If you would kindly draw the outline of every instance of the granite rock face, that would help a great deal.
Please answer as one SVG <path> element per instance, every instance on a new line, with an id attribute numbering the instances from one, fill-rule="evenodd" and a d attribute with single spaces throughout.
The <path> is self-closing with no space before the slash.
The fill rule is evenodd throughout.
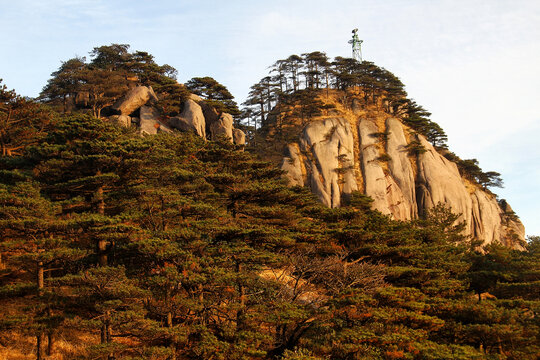
<path id="1" fill-rule="evenodd" d="M 285 171 L 284 176 L 287 180 L 290 186 L 304 186 L 305 182 L 304 180 L 303 161 L 301 157 L 299 146 L 298 144 L 289 144 L 286 148 L 284 153 L 284 157 L 281 163 L 280 168 Z"/>
<path id="2" fill-rule="evenodd" d="M 227 113 L 222 113 L 220 117 L 209 125 L 211 140 L 217 140 L 221 138 L 227 139 L 231 142 L 233 142 L 233 116 Z"/>
<path id="3" fill-rule="evenodd" d="M 412 165 L 408 155 L 407 142 L 400 120 L 393 118 L 387 118 L 386 123 L 387 140 L 386 143 L 386 152 L 390 159 L 388 163 L 389 170 L 392 177 L 401 191 L 404 203 L 404 214 L 398 218 L 409 220 L 417 217 L 418 211 L 416 202 L 415 181 L 415 177 Z"/>
<path id="4" fill-rule="evenodd" d="M 490 192 L 464 179 L 460 174 L 456 164 L 445 158 L 422 136 L 414 133 L 402 124 L 400 120 L 391 116 L 378 120 L 359 115 L 355 123 L 358 132 L 354 135 L 351 129 L 352 121 L 341 117 L 333 117 L 309 122 L 299 136 L 298 142 L 287 144 L 280 167 L 285 171 L 285 178 L 291 186 L 308 186 L 324 204 L 330 207 L 339 207 L 352 191 L 359 190 L 373 199 L 372 207 L 396 220 L 411 220 L 424 215 L 439 204 L 444 205 L 460 216 L 457 221 L 464 221 L 466 225 L 464 234 L 486 243 L 497 242 L 519 249 L 519 242 L 525 239 L 525 229 L 506 202 L 500 204 Z M 419 143 L 424 151 L 410 154 L 408 146 L 413 141 Z"/>
<path id="5" fill-rule="evenodd" d="M 372 206 L 384 214 L 389 215 L 397 219 L 410 219 L 410 206 L 408 206 L 401 190 L 398 186 L 396 182 L 388 172 L 385 172 L 381 163 L 378 137 L 379 131 L 377 125 L 374 121 L 366 119 L 360 119 L 358 126 L 359 142 L 360 154 L 364 184 L 365 194 L 371 197 L 374 201 Z"/>
<path id="6" fill-rule="evenodd" d="M 157 134 L 159 127 L 160 129 L 160 124 L 158 120 L 159 116 L 159 112 L 154 108 L 147 106 L 140 106 L 140 119 L 139 121 L 141 134 L 153 135 Z"/>
<path id="7" fill-rule="evenodd" d="M 194 100 L 189 99 L 184 102 L 183 109 L 181 113 L 178 117 L 174 117 L 169 119 L 169 123 L 172 128 L 182 131 L 187 132 L 193 132 L 202 137 L 206 139 L 206 124 L 204 116 L 201 107 Z"/>
<path id="8" fill-rule="evenodd" d="M 449 207 L 454 213 L 461 214 L 461 220 L 466 220 L 467 234 L 474 234 L 472 226 L 472 200 L 463 180 L 460 175 L 456 164 L 448 160 L 436 151 L 430 143 L 422 136 L 418 136 L 419 141 L 426 151 L 418 156 L 417 163 L 417 203 L 420 210 L 430 209 L 441 203 Z"/>
<path id="9" fill-rule="evenodd" d="M 246 143 L 246 136 L 244 132 L 242 130 L 238 129 L 233 129 L 232 134 L 233 132 L 233 143 L 236 145 L 245 145 Z"/>
<path id="10" fill-rule="evenodd" d="M 152 87 L 141 86 L 137 86 L 129 90 L 127 94 L 116 102 L 112 107 L 115 110 L 119 111 L 123 115 L 129 115 L 131 114 L 142 106 L 146 104 L 151 100 L 158 101 L 158 99 L 152 88 Z"/>
<path id="11" fill-rule="evenodd" d="M 343 118 L 331 118 L 323 120 L 310 122 L 304 129 L 301 136 L 299 147 L 288 147 L 289 155 L 282 163 L 282 169 L 290 172 L 290 178 L 293 183 L 300 185 L 300 176 L 302 169 L 300 165 L 300 152 L 308 154 L 303 161 L 307 175 L 306 180 L 312 190 L 321 200 L 324 204 L 330 207 L 339 207 L 352 191 L 356 191 L 358 187 L 354 175 L 354 157 L 353 153 L 354 143 L 353 136 L 350 124 Z"/>

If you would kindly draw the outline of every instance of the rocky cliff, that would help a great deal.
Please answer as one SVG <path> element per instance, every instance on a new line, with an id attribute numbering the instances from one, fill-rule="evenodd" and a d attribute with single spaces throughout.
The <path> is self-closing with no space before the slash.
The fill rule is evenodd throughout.
<path id="1" fill-rule="evenodd" d="M 354 191 L 359 190 L 373 199 L 372 207 L 396 220 L 409 220 L 417 218 L 440 203 L 446 205 L 466 223 L 465 234 L 486 244 L 497 241 L 519 249 L 519 242 L 525 238 L 524 227 L 517 217 L 507 216 L 513 212 L 498 202 L 494 194 L 461 176 L 456 164 L 444 157 L 422 136 L 411 130 L 395 115 L 378 110 L 364 109 L 353 102 L 352 106 L 341 106 L 330 115 L 319 117 L 307 123 L 299 135 L 297 141 L 286 145 L 285 153 L 280 166 L 291 185 L 308 186 L 328 207 L 338 207 Z"/>

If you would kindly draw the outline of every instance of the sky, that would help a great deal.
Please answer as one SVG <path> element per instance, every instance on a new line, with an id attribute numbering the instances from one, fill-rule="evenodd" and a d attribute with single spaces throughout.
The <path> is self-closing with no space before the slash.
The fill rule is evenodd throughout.
<path id="1" fill-rule="evenodd" d="M 154 55 L 157 63 L 171 65 L 179 71 L 178 80 L 184 82 L 195 76 L 211 76 L 228 87 L 239 103 L 245 99 L 250 86 L 267 75 L 270 64 L 292 55 L 321 50 L 331 56 L 351 56 L 350 39 L 352 29 L 358 28 L 364 58 L 391 71 L 402 80 L 410 97 L 432 113 L 432 120 L 440 124 L 448 135 L 450 149 L 464 159 L 477 158 L 483 170 L 501 172 L 505 187 L 494 192 L 507 200 L 525 224 L 527 235 L 540 235 L 540 111 L 540 0 L 287 0 L 170 1 L 108 0 L 0 0 L 0 22 L 4 30 L 0 42 L 0 76 L 7 86 L 26 96 L 36 97 L 53 72 L 65 61 L 76 56 L 87 56 L 93 47 L 115 43 L 131 44 L 131 50 L 146 51 Z"/>

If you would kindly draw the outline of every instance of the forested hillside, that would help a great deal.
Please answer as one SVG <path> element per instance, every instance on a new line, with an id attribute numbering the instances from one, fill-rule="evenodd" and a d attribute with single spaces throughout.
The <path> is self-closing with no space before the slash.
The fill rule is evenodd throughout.
<path id="1" fill-rule="evenodd" d="M 460 218 L 441 203 L 415 219 L 396 221 L 372 208 L 373 199 L 354 190 L 340 208 L 325 207 L 307 188 L 288 185 L 281 169 L 257 156 L 254 145 L 270 134 L 270 127 L 261 130 L 245 126 L 249 138 L 245 147 L 224 138 L 207 139 L 189 131 L 162 131 L 153 136 L 143 135 L 136 126 L 126 126 L 116 121 L 111 107 L 121 96 L 108 91 L 91 93 L 95 74 L 126 80 L 125 91 L 136 86 L 152 86 L 160 99 L 154 106 L 163 122 L 182 113 L 191 89 L 202 96 L 201 104 L 224 106 L 216 112 L 234 111 L 236 105 L 217 82 L 197 77 L 186 88 L 166 75 L 173 70 L 156 65 L 149 54 L 142 63 L 148 64 L 133 81 L 132 55 L 124 48 L 122 65 L 101 72 L 112 62 L 97 60 L 111 48 L 101 47 L 90 63 L 78 63 L 76 91 L 56 82 L 62 69 L 45 88 L 42 102 L 23 98 L 3 86 L 0 90 L 0 134 L 2 149 L 0 160 L 0 358 L 11 359 L 523 359 L 537 359 L 540 353 L 540 237 L 530 237 L 522 252 L 495 243 L 485 246 L 464 235 Z M 83 93 L 89 96 L 77 104 L 76 97 Z"/>

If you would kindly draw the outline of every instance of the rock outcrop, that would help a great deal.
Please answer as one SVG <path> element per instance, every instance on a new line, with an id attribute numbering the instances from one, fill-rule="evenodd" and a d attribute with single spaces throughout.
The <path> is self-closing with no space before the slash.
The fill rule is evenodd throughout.
<path id="1" fill-rule="evenodd" d="M 131 114 L 142 106 L 147 104 L 151 100 L 158 101 L 158 99 L 152 88 L 152 87 L 141 86 L 137 86 L 129 90 L 127 94 L 116 102 L 112 107 L 114 110 L 118 111 L 123 115 L 129 115 Z"/>
<path id="2" fill-rule="evenodd" d="M 227 113 L 222 113 L 220 117 L 215 121 L 210 124 L 209 129 L 210 127 L 211 140 L 217 140 L 221 138 L 224 138 L 232 142 L 233 142 L 233 116 Z"/>
<path id="3" fill-rule="evenodd" d="M 401 190 L 389 173 L 384 171 L 380 158 L 381 154 L 379 150 L 379 129 L 374 121 L 366 119 L 361 119 L 358 124 L 359 143 L 364 183 L 365 194 L 369 196 L 374 200 L 373 207 L 385 214 L 397 219 L 410 219 L 410 209 L 407 205 Z"/>
<path id="4" fill-rule="evenodd" d="M 422 136 L 418 136 L 418 141 L 426 151 L 418 155 L 417 164 L 417 200 L 418 208 L 424 211 L 432 208 L 441 203 L 451 208 L 453 212 L 461 214 L 461 220 L 466 221 L 467 233 L 473 235 L 472 221 L 472 199 L 467 190 L 464 182 L 455 163 L 448 160 L 436 151 L 430 143 Z"/>
<path id="5" fill-rule="evenodd" d="M 111 115 L 108 119 L 128 128 L 135 123 L 141 134 L 152 135 L 162 131 L 169 132 L 174 129 L 184 132 L 192 132 L 205 139 L 209 136 L 212 141 L 221 138 L 225 138 L 237 145 L 245 145 L 246 141 L 245 133 L 239 129 L 234 128 L 232 115 L 225 113 L 220 113 L 213 107 L 197 95 L 191 94 L 189 98 L 183 102 L 181 113 L 177 116 L 161 121 L 159 111 L 150 104 L 158 99 L 151 87 L 137 86 L 132 89 L 112 106 L 112 110 L 120 113 L 120 115 Z"/>
<path id="6" fill-rule="evenodd" d="M 330 118 L 324 120 L 311 122 L 305 127 L 300 140 L 300 151 L 308 155 L 304 157 L 304 164 L 307 174 L 307 182 L 324 204 L 330 207 L 336 207 L 340 206 L 342 199 L 358 188 L 354 174 L 354 157 L 353 153 L 354 143 L 353 136 L 350 124 L 344 118 Z M 299 164 L 299 151 L 291 146 L 290 151 L 290 157 L 283 162 L 285 169 L 291 167 L 286 164 Z M 290 177 L 299 185 L 298 174 L 302 172 L 302 168 L 296 168 Z"/>
<path id="7" fill-rule="evenodd" d="M 246 136 L 244 132 L 242 130 L 238 129 L 233 129 L 233 143 L 236 145 L 245 145 L 246 143 Z"/>
<path id="8" fill-rule="evenodd" d="M 201 106 L 194 101 L 189 99 L 184 102 L 182 111 L 178 117 L 174 117 L 169 119 L 169 123 L 172 128 L 182 131 L 187 132 L 193 132 L 199 136 L 206 138 L 206 123 Z"/>
<path id="9" fill-rule="evenodd" d="M 415 181 L 415 177 L 412 165 L 408 156 L 407 141 L 400 121 L 395 118 L 388 118 L 386 121 L 386 153 L 390 158 L 388 165 L 389 170 L 393 178 L 401 191 L 403 199 L 405 211 L 401 218 L 406 219 L 412 219 L 416 218 L 418 214 L 418 210 L 416 202 Z"/>
<path id="10" fill-rule="evenodd" d="M 155 109 L 151 107 L 147 106 L 140 106 L 140 130 L 141 134 L 153 135 L 157 134 L 160 125 L 158 121 L 159 116 L 159 112 Z"/>
<path id="11" fill-rule="evenodd" d="M 300 153 L 299 145 L 295 143 L 287 145 L 284 153 L 284 157 L 281 163 L 280 167 L 284 172 L 284 177 L 287 179 L 290 186 L 304 186 L 305 183 L 304 178 L 305 169 L 303 165 L 304 163 Z"/>
<path id="12" fill-rule="evenodd" d="M 444 157 L 424 138 L 403 125 L 400 120 L 389 115 L 370 118 L 362 114 L 360 105 L 356 104 L 355 119 L 334 116 L 309 122 L 300 134 L 298 142 L 287 144 L 280 167 L 285 172 L 284 177 L 290 185 L 310 187 L 323 203 L 330 207 L 338 207 L 352 191 L 359 190 L 373 199 L 372 207 L 396 220 L 409 220 L 417 218 L 440 204 L 447 206 L 455 213 L 460 215 L 459 221 L 464 221 L 466 225 L 464 234 L 486 243 L 499 242 L 517 248 L 526 235 L 523 226 L 506 203 L 500 204 L 492 193 L 465 179 L 461 176 L 456 164 Z M 421 149 L 415 153 L 410 151 L 409 146 L 413 142 Z M 351 125 L 356 125 L 357 133 L 353 134 Z"/>
<path id="13" fill-rule="evenodd" d="M 130 116 L 126 115 L 119 115 L 117 119 L 118 123 L 125 127 L 130 127 L 132 122 L 132 118 Z"/>

